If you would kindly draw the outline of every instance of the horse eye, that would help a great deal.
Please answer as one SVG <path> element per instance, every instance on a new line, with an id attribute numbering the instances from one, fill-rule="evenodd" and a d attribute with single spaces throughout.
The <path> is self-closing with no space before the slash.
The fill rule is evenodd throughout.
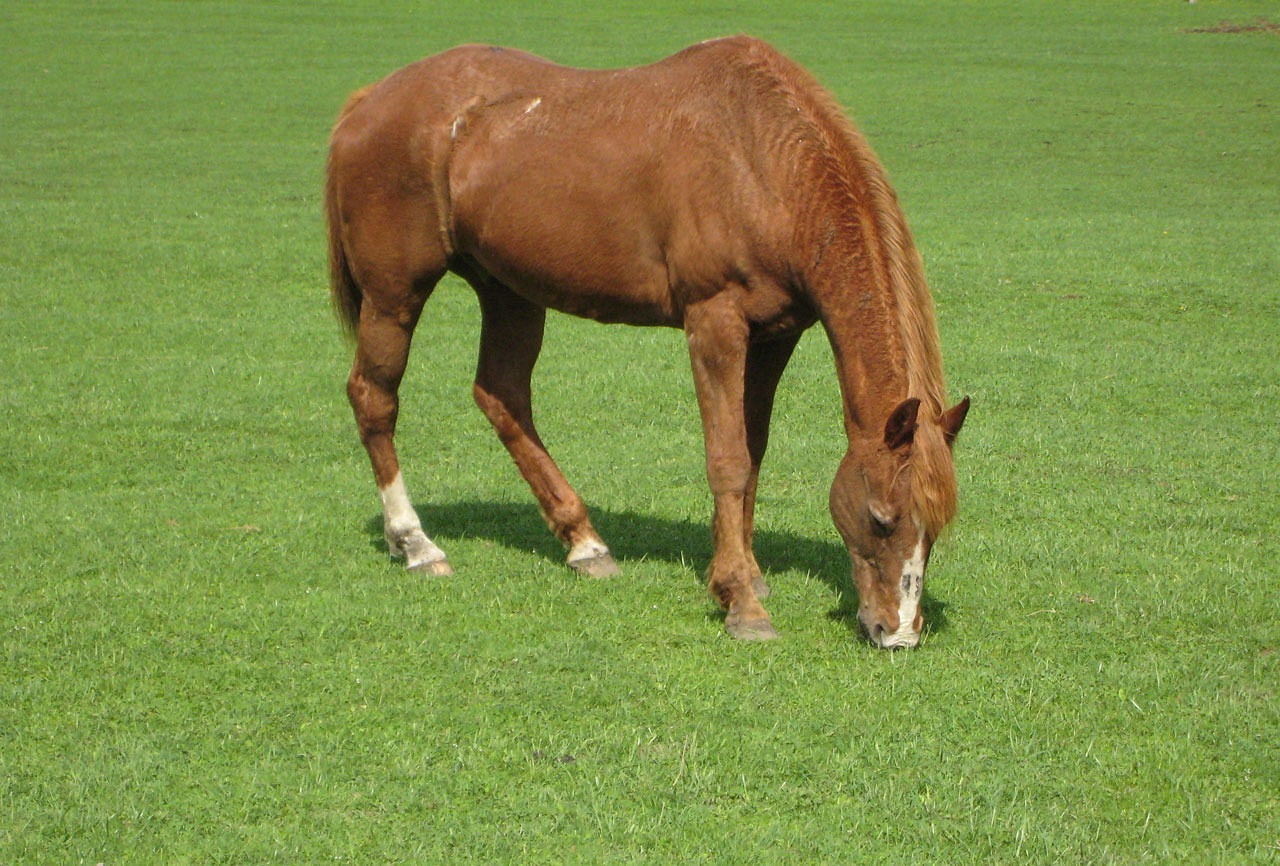
<path id="1" fill-rule="evenodd" d="M 872 529 L 874 534 L 879 537 L 884 538 L 892 535 L 896 527 L 896 520 L 894 516 L 873 507 L 870 510 L 872 525 Z"/>

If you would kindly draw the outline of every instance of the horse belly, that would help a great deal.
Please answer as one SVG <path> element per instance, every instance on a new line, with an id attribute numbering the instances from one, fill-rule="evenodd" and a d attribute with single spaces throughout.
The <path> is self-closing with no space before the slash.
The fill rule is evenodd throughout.
<path id="1" fill-rule="evenodd" d="M 680 320 L 657 278 L 646 282 L 631 277 L 625 283 L 621 278 L 607 281 L 584 272 L 557 273 L 540 261 L 526 268 L 521 263 L 507 259 L 493 262 L 477 259 L 477 263 L 483 271 L 520 295 L 544 307 L 568 314 L 605 323 L 619 323 L 640 326 L 680 326 Z"/>

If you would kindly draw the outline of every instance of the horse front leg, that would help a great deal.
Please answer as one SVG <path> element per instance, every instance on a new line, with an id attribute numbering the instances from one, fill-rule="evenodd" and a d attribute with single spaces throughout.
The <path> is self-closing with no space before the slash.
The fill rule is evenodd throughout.
<path id="1" fill-rule="evenodd" d="M 720 294 L 686 309 L 684 325 L 704 432 L 708 480 L 714 500 L 713 532 L 714 554 L 708 573 L 708 590 L 726 611 L 725 628 L 732 637 L 745 640 L 766 640 L 779 637 L 753 586 L 759 572 L 748 545 L 749 527 L 745 517 L 753 494 L 752 452 L 749 446 L 744 406 L 749 328 L 743 313 L 731 299 Z"/>
<path id="2" fill-rule="evenodd" d="M 768 444 L 769 430 L 775 394 L 782 374 L 792 355 L 800 337 L 799 333 L 767 341 L 753 343 L 748 347 L 744 383 L 744 409 L 748 446 L 751 464 L 743 510 L 744 542 L 752 574 L 753 587 L 759 600 L 766 598 L 772 593 L 754 556 L 753 546 L 756 494 L 760 469 Z"/>
<path id="3" fill-rule="evenodd" d="M 619 572 L 616 562 L 590 521 L 586 506 L 548 453 L 535 428 L 531 405 L 531 375 L 542 345 L 546 311 L 491 280 L 472 279 L 482 308 L 481 344 L 473 393 L 476 403 L 485 414 L 533 492 L 549 527 L 568 549 L 567 564 L 577 572 L 594 577 L 607 577 Z"/>
<path id="4" fill-rule="evenodd" d="M 355 415 L 360 436 L 370 458 L 383 507 L 385 536 L 392 556 L 404 558 L 410 572 L 434 576 L 445 576 L 453 573 L 446 556 L 424 533 L 402 477 L 394 443 L 394 437 L 399 405 L 398 390 L 406 366 L 412 331 L 422 304 L 417 300 L 405 310 L 380 310 L 367 296 L 360 312 L 355 358 L 348 382 L 348 395 Z"/>

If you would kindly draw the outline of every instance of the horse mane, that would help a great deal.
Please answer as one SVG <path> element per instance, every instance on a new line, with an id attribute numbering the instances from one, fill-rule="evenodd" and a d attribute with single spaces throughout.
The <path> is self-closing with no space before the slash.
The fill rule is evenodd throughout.
<path id="1" fill-rule="evenodd" d="M 789 129 L 788 141 L 801 149 L 792 162 L 808 188 L 817 183 L 845 224 L 836 229 L 850 229 L 864 237 L 875 268 L 885 276 L 889 291 L 883 300 L 892 310 L 898 344 L 903 354 L 908 396 L 920 399 L 919 421 L 911 453 L 913 509 L 922 527 L 935 539 L 957 511 L 957 486 L 951 449 L 937 420 L 946 408 L 946 393 L 934 304 L 924 274 L 923 263 L 887 174 L 869 145 L 832 96 L 811 74 L 760 40 L 742 39 L 746 50 L 739 53 L 743 68 L 756 80 L 756 89 L 773 96 Z"/>

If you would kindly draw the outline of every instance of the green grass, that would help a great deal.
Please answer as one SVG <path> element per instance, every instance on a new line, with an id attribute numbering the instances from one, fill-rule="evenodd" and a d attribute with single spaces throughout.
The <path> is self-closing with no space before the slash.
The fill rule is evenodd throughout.
<path id="1" fill-rule="evenodd" d="M 1188 33 L 1189 28 L 1277 15 L 1273 2 L 749 3 L 442 4 L 14 3 L 4 8 L 0 92 L 0 568 L 0 863 L 1138 863 L 1254 863 L 1280 860 L 1280 544 L 1280 175 L 1280 37 L 1268 32 Z M 769 604 L 785 640 L 761 647 L 729 642 L 700 581 L 710 553 L 698 417 L 679 335 L 553 319 L 535 383 L 541 430 L 621 559 L 625 576 L 604 583 L 574 577 L 468 392 L 478 324 L 470 292 L 451 281 L 432 299 L 406 384 L 400 448 L 423 520 L 459 569 L 451 580 L 412 580 L 385 557 L 374 488 L 342 391 L 350 356 L 328 311 L 318 197 L 328 126 L 347 92 L 423 55 L 462 41 L 505 42 L 578 64 L 617 65 L 654 59 L 694 40 L 741 30 L 767 37 L 811 68 L 848 105 L 890 169 L 930 269 L 953 394 L 975 397 L 959 450 L 962 514 L 929 569 L 930 629 L 917 652 L 885 654 L 857 641 L 847 562 L 823 505 L 842 447 L 836 385 L 821 334 L 806 336 L 783 384 L 761 496 L 759 549 L 776 592 Z"/>

